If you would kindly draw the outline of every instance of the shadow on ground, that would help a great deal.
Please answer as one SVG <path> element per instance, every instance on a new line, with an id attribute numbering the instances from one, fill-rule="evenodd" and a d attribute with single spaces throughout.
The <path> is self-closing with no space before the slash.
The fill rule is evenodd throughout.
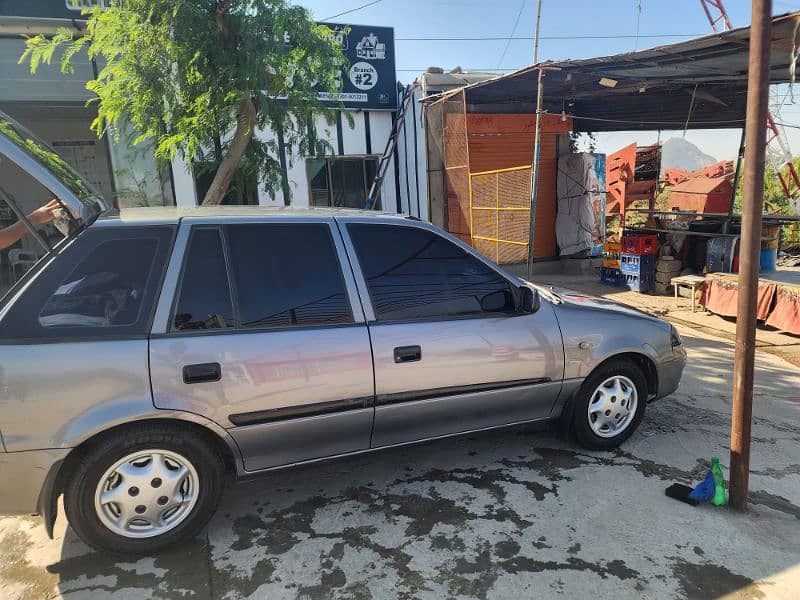
<path id="1" fill-rule="evenodd" d="M 729 429 L 730 345 L 690 336 L 690 368 L 678 394 L 650 405 L 640 429 L 620 450 L 609 453 L 584 452 L 549 427 L 521 427 L 429 443 L 272 474 L 263 479 L 230 487 L 205 536 L 161 556 L 130 560 L 91 552 L 61 522 L 61 538 L 49 542 L 36 520 L 0 518 L 0 592 L 5 597 L 41 598 L 53 593 L 76 597 L 173 598 L 411 598 L 548 596 L 614 598 L 669 597 L 712 598 L 735 592 L 739 598 L 792 597 L 776 574 L 800 564 L 800 506 L 800 427 L 798 423 L 800 376 L 775 359 L 759 359 L 754 441 L 751 509 L 747 516 L 709 507 L 694 508 L 664 497 L 663 490 L 670 482 L 694 483 L 705 475 L 711 453 L 717 453 L 726 464 Z"/>

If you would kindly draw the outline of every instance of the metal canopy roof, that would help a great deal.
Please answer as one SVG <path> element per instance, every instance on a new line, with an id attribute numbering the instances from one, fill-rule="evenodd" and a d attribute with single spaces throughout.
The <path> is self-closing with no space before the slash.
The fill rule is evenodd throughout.
<path id="1" fill-rule="evenodd" d="M 600 131 L 738 127 L 743 126 L 745 116 L 750 28 L 746 27 L 674 44 L 607 57 L 540 63 L 547 69 L 543 84 L 544 108 L 547 112 L 572 114 L 575 131 Z M 469 113 L 535 113 L 538 64 L 525 69 L 466 87 L 465 91 Z M 786 83 L 791 81 L 800 50 L 800 11 L 773 17 L 771 68 L 771 83 Z M 614 87 L 607 87 L 598 83 L 602 77 L 615 81 Z"/>

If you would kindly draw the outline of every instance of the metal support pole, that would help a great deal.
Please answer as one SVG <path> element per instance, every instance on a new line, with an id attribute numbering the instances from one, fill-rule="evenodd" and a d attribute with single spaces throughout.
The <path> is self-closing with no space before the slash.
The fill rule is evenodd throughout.
<path id="1" fill-rule="evenodd" d="M 536 23 L 535 30 L 534 45 L 533 62 L 534 65 L 538 63 L 539 37 L 540 25 L 542 9 L 542 0 L 539 0 L 538 3 Z"/>
<path id="2" fill-rule="evenodd" d="M 740 246 L 740 270 L 739 277 L 731 427 L 730 476 L 730 505 L 739 511 L 746 510 L 748 490 L 754 370 L 757 298 L 763 202 L 770 66 L 772 0 L 752 0 L 752 14 L 749 47 L 749 66 L 745 133 L 746 139 L 743 180 L 742 228 Z"/>
<path id="3" fill-rule="evenodd" d="M 535 128 L 535 141 L 534 154 L 531 172 L 531 196 L 530 219 L 530 227 L 528 239 L 527 279 L 531 280 L 533 276 L 534 248 L 534 236 L 537 204 L 538 182 L 538 176 L 540 157 L 541 127 L 541 122 L 543 95 L 543 88 L 542 83 L 544 72 L 544 68 L 540 67 L 538 73 L 537 98 Z"/>
<path id="4" fill-rule="evenodd" d="M 729 205 L 727 218 L 724 223 L 723 229 L 723 233 L 729 233 L 730 228 L 734 211 L 736 193 L 741 175 L 742 161 L 745 145 L 745 128 L 743 128 L 741 133 L 739 149 L 737 155 L 733 184 L 733 193 Z"/>

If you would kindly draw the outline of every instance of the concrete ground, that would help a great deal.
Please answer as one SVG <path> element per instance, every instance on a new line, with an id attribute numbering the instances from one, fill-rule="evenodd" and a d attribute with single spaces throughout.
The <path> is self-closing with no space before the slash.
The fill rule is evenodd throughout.
<path id="1" fill-rule="evenodd" d="M 648 407 L 642 426 L 618 452 L 586 452 L 548 428 L 516 428 L 445 440 L 273 474 L 261 480 L 227 488 L 218 512 L 202 536 L 174 551 L 136 560 L 95 553 L 81 543 L 60 517 L 55 540 L 48 540 L 38 519 L 0 517 L 0 596 L 4 598 L 248 598 L 525 598 L 558 596 L 568 598 L 797 598 L 800 574 L 800 371 L 775 356 L 758 354 L 750 509 L 745 515 L 712 506 L 692 507 L 663 496 L 672 481 L 690 484 L 704 477 L 712 453 L 728 464 L 732 347 L 729 342 L 681 327 L 689 349 L 689 364 L 679 392 Z"/>

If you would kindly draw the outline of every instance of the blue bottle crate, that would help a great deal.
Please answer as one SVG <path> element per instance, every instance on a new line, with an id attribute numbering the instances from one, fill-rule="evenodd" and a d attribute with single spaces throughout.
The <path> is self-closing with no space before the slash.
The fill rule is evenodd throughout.
<path id="1" fill-rule="evenodd" d="M 625 287 L 630 290 L 640 292 L 649 292 L 654 289 L 655 277 L 655 272 L 637 274 L 627 273 L 622 273 L 622 287 Z"/>
<path id="2" fill-rule="evenodd" d="M 621 285 L 623 280 L 623 276 L 619 269 L 610 268 L 606 267 L 601 267 L 600 272 L 600 278 L 602 282 L 611 285 L 617 286 Z"/>
<path id="3" fill-rule="evenodd" d="M 620 269 L 623 273 L 637 275 L 654 273 L 656 268 L 656 254 L 637 255 L 633 254 L 621 254 L 620 261 Z"/>

